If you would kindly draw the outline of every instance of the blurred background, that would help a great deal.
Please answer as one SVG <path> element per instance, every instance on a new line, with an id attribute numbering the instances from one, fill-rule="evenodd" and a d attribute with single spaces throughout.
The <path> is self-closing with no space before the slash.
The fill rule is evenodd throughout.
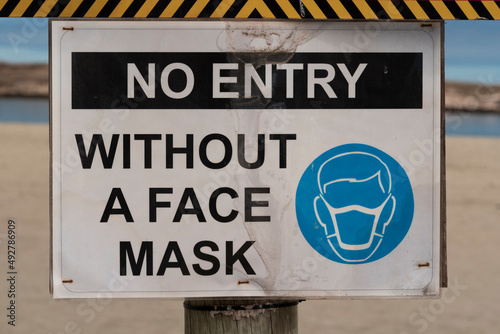
<path id="1" fill-rule="evenodd" d="M 357 300 L 305 301 L 299 307 L 299 333 L 371 333 L 398 334 L 421 333 L 496 333 L 500 327 L 500 289 L 498 285 L 500 274 L 500 124 L 500 21 L 447 21 L 445 29 L 446 129 L 447 153 L 447 194 L 449 286 L 440 299 L 422 300 Z M 182 301 L 93 299 L 73 301 L 53 301 L 49 292 L 49 253 L 50 235 L 49 212 L 49 128 L 48 87 L 48 20 L 44 18 L 0 18 L 0 311 L 0 333 L 107 333 L 184 333 Z M 17 261 L 19 276 L 17 290 L 17 318 L 15 327 L 8 325 L 7 226 L 9 219 L 16 222 L 18 241 Z"/>

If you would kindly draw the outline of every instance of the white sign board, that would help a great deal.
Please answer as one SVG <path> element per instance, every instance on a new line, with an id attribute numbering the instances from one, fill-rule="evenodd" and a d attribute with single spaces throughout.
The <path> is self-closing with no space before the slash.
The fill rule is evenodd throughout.
<path id="1" fill-rule="evenodd" d="M 52 135 L 53 294 L 55 298 L 95 297 L 105 293 L 114 297 L 172 297 L 283 296 L 329 298 L 438 295 L 440 287 L 440 225 L 441 23 L 396 22 L 142 21 L 56 21 L 51 21 Z"/>

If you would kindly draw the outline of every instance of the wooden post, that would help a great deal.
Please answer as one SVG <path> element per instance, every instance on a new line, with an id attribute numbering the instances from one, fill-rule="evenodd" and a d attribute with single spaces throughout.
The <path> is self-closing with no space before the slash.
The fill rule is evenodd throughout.
<path id="1" fill-rule="evenodd" d="M 188 299 L 184 301 L 185 329 L 185 334 L 225 334 L 229 333 L 234 334 L 252 333 L 253 334 L 298 334 L 298 300 L 276 300 L 254 299 L 244 299 L 238 300 L 234 299 L 200 300 Z"/>

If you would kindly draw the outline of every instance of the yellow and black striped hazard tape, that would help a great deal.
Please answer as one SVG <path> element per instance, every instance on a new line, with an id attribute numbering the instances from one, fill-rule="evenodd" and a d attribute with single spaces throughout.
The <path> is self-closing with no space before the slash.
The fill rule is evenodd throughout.
<path id="1" fill-rule="evenodd" d="M 85 17 L 94 18 L 98 17 L 107 18 L 268 18 L 291 19 L 401 19 L 437 19 L 452 20 L 456 19 L 471 20 L 479 19 L 500 20 L 500 1 L 476 1 L 460 0 L 452 1 L 430 0 L 425 1 L 409 0 L 400 1 L 382 0 L 36 0 L 0 0 L 0 17 L 69 17 L 80 18 Z"/>

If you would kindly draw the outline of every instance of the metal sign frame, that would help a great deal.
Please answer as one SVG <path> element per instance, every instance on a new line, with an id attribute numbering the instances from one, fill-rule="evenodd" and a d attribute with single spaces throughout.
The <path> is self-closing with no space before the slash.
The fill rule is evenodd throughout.
<path id="1" fill-rule="evenodd" d="M 444 148 L 444 120 L 442 98 L 443 77 L 442 72 L 443 55 L 442 51 L 443 43 L 443 21 L 415 22 L 391 22 L 389 27 L 387 23 L 356 21 L 335 23 L 340 26 L 332 27 L 332 22 L 321 23 L 317 22 L 271 21 L 250 21 L 245 23 L 228 21 L 224 22 L 194 21 L 157 21 L 153 22 L 145 21 L 75 21 L 51 20 L 51 129 L 52 183 L 51 192 L 52 214 L 52 237 L 53 241 L 52 250 L 52 290 L 55 298 L 86 298 L 99 296 L 105 293 L 115 297 L 229 297 L 240 296 L 263 297 L 298 297 L 317 298 L 394 297 L 398 298 L 436 296 L 440 294 L 440 286 L 444 286 L 446 282 L 445 225 Z M 320 271 L 316 277 L 328 277 L 322 275 L 333 270 L 342 270 L 348 268 L 343 275 L 353 275 L 350 280 L 360 274 L 365 277 L 376 268 L 378 261 L 388 261 L 388 257 L 370 263 L 357 265 L 342 263 L 334 263 L 321 257 L 312 248 L 304 252 L 309 246 L 305 241 L 302 235 L 288 235 L 294 243 L 301 239 L 302 245 L 298 250 L 289 245 L 285 245 L 280 251 L 289 251 L 296 256 L 305 252 L 304 258 L 295 263 L 292 255 L 285 261 L 270 261 L 282 267 L 278 270 L 269 268 L 265 262 L 259 269 L 267 271 L 265 275 L 253 277 L 245 266 L 246 258 L 242 255 L 254 245 L 241 242 L 237 244 L 235 240 L 225 242 L 226 260 L 231 257 L 234 264 L 240 265 L 238 275 L 230 279 L 237 281 L 236 287 L 226 289 L 210 283 L 219 289 L 192 291 L 192 284 L 204 284 L 202 280 L 197 283 L 189 283 L 187 289 L 181 284 L 186 281 L 179 278 L 175 280 L 177 286 L 172 290 L 161 290 L 162 282 L 156 278 L 156 287 L 152 289 L 140 290 L 145 286 L 144 275 L 147 268 L 145 263 L 142 273 L 137 277 L 130 275 L 132 261 L 128 263 L 128 274 L 115 264 L 114 269 L 102 277 L 98 276 L 104 266 L 93 269 L 93 265 L 86 265 L 87 259 L 97 259 L 102 252 L 96 252 L 91 249 L 106 243 L 112 234 L 105 232 L 103 236 L 96 236 L 96 241 L 89 240 L 81 228 L 87 224 L 77 217 L 96 209 L 90 201 L 96 200 L 99 204 L 97 211 L 101 211 L 106 207 L 109 213 L 105 219 L 105 213 L 99 212 L 100 220 L 92 221 L 94 231 L 105 230 L 109 225 L 114 232 L 132 228 L 124 209 L 125 187 L 123 191 L 113 191 L 122 188 L 116 185 L 122 179 L 125 185 L 131 180 L 129 175 L 127 180 L 124 174 L 116 177 L 109 173 L 105 175 L 105 148 L 101 148 L 97 136 L 94 145 L 94 165 L 103 162 L 104 170 L 100 167 L 93 171 L 91 166 L 84 172 L 84 158 L 92 165 L 89 149 L 96 134 L 108 135 L 114 131 L 121 133 L 117 140 L 124 140 L 122 145 L 131 145 L 124 138 L 130 141 L 130 137 L 124 137 L 124 133 L 133 133 L 131 126 L 137 126 L 143 135 L 151 127 L 156 129 L 154 133 L 159 133 L 160 129 L 156 126 L 140 120 L 136 115 L 132 120 L 125 120 L 124 127 L 113 122 L 131 111 L 126 99 L 118 100 L 121 107 L 104 108 L 101 113 L 99 105 L 86 105 L 91 100 L 82 92 L 82 105 L 75 104 L 75 88 L 78 83 L 72 76 L 75 70 L 79 65 L 79 54 L 86 55 L 92 42 L 81 42 L 90 38 L 100 47 L 92 51 L 99 53 L 115 53 L 138 52 L 146 45 L 150 45 L 149 52 L 166 52 L 161 46 L 157 48 L 146 42 L 142 41 L 133 46 L 121 43 L 129 38 L 135 38 L 142 35 L 138 33 L 133 37 L 129 37 L 132 30 L 154 30 L 153 25 L 162 26 L 167 29 L 175 30 L 175 34 L 182 34 L 182 29 L 215 30 L 217 34 L 227 34 L 228 28 L 232 23 L 235 31 L 244 31 L 250 25 L 263 26 L 267 29 L 276 29 L 283 24 L 293 26 L 292 32 L 300 32 L 304 30 L 337 30 L 342 33 L 348 34 L 351 41 L 359 40 L 375 25 L 379 34 L 384 35 L 390 30 L 397 31 L 411 30 L 420 31 L 433 31 L 430 44 L 425 45 L 432 45 L 432 55 L 428 55 L 426 50 L 423 54 L 423 81 L 424 87 L 431 85 L 432 89 L 423 90 L 421 107 L 407 107 L 413 110 L 419 109 L 431 114 L 426 119 L 423 124 L 431 125 L 431 129 L 416 129 L 413 133 L 418 137 L 407 145 L 408 159 L 416 159 L 421 155 L 430 157 L 426 164 L 432 170 L 427 179 L 427 195 L 432 194 L 433 199 L 430 216 L 432 227 L 426 230 L 432 234 L 432 239 L 429 259 L 425 256 L 414 257 L 410 266 L 406 268 L 406 274 L 418 276 L 420 272 L 431 271 L 428 281 L 424 286 L 414 287 L 407 286 L 401 290 L 395 287 L 403 281 L 384 285 L 383 278 L 372 286 L 361 278 L 361 285 L 353 288 L 349 284 L 331 289 L 324 289 L 325 286 L 318 283 L 310 285 L 303 283 L 303 273 L 307 274 L 309 279 L 314 280 L 308 271 L 311 267 L 307 267 L 309 262 L 314 261 L 316 269 Z M 233 198 L 245 198 L 253 211 L 249 212 L 248 217 L 264 221 L 262 217 L 266 217 L 266 197 L 259 195 L 267 192 L 259 190 L 244 194 L 237 194 L 225 189 L 224 195 Z M 383 46 L 368 46 L 362 50 L 352 44 L 357 50 L 350 49 L 350 53 L 370 53 L 374 55 L 383 52 L 404 52 L 404 47 L 393 46 L 389 37 L 381 37 L 376 36 L 372 38 Z M 199 272 L 208 274 L 207 263 L 212 263 L 212 269 L 216 266 L 213 257 L 216 250 L 212 244 L 206 242 L 198 248 L 198 259 L 205 259 L 203 263 L 199 264 Z M 143 174 L 137 174 L 140 180 L 150 180 L 149 187 L 156 189 L 153 195 L 157 212 L 159 207 L 167 207 L 165 195 L 170 194 L 173 190 L 166 190 L 165 186 L 156 184 Z M 182 53 L 186 47 L 191 52 L 220 52 L 222 45 L 201 46 L 195 43 L 189 43 L 183 46 L 173 46 L 174 52 Z M 160 256 L 155 257 L 155 272 L 159 261 L 166 264 L 166 268 L 175 267 L 182 271 L 179 264 L 179 253 L 173 243 L 169 255 L 162 260 Z M 342 53 L 340 47 L 322 46 L 314 43 L 314 37 L 304 42 L 305 50 L 298 49 L 297 53 L 304 52 L 311 45 L 312 51 L 318 54 L 322 52 L 333 52 Z M 140 262 L 139 248 L 130 244 L 119 251 L 121 256 L 128 256 L 129 261 L 136 255 L 135 261 Z M 144 144 L 144 153 L 156 138 L 151 137 L 134 138 Z M 272 257 L 272 248 L 262 247 L 253 258 L 262 258 L 262 254 Z M 108 188 L 102 194 L 103 198 L 96 199 L 91 189 L 103 186 Z M 141 110 L 149 115 L 164 120 L 164 116 L 159 115 L 158 110 L 151 110 L 146 106 Z M 432 136 L 431 152 L 427 152 L 425 147 L 420 146 L 428 135 Z M 282 150 L 292 138 L 275 137 L 275 143 L 279 143 Z M 281 286 L 269 284 L 266 280 L 274 275 L 281 278 Z M 142 90 L 147 89 L 146 81 L 143 70 L 137 69 L 136 81 L 141 75 L 143 79 Z M 240 45 L 236 53 L 253 51 L 261 47 L 253 45 L 250 49 L 245 49 L 245 45 Z M 416 204 L 415 209 L 422 210 L 421 204 L 417 202 L 426 196 L 415 193 Z M 422 241 L 410 231 L 411 245 L 417 245 Z M 67 40 L 67 36 L 82 33 L 86 39 Z M 229 217 L 232 208 L 225 206 L 219 215 Z M 290 190 L 295 190 L 299 175 L 295 172 Z M 220 74 L 218 84 L 228 84 L 232 82 Z M 153 240 L 158 233 L 153 227 L 147 240 Z M 83 69 L 79 75 L 86 75 L 89 63 L 82 63 Z M 347 113 L 364 107 L 359 106 L 352 109 L 345 107 L 340 112 Z M 134 197 L 129 203 L 132 213 L 141 206 L 134 208 L 132 203 L 140 197 Z M 289 287 L 283 281 L 287 277 L 298 289 Z M 226 44 L 221 49 L 235 54 L 234 49 L 229 50 L 230 45 Z M 426 33 L 415 33 L 414 37 L 425 39 Z M 241 110 L 236 112 L 244 121 L 246 112 Z M 299 231 L 296 223 L 286 232 Z M 93 256 L 86 256 L 81 254 L 82 250 L 89 250 Z M 224 243 L 219 240 L 216 244 L 222 252 Z M 81 281 L 87 275 L 89 282 L 79 286 Z M 174 95 L 179 93 L 179 88 L 174 88 L 169 92 Z M 293 129 L 302 126 L 303 122 L 293 123 Z M 124 32 L 111 38 L 107 35 L 116 34 L 121 28 Z M 330 285 L 335 280 L 339 280 L 340 276 L 330 277 Z M 182 118 L 182 114 L 172 110 L 175 117 Z M 140 184 L 134 186 L 132 182 L 126 186 L 140 189 Z M 126 164 L 125 154 L 121 162 L 124 170 Z M 215 119 L 221 120 L 216 111 L 212 114 Z M 144 246 L 144 256 L 147 257 L 148 247 Z M 302 271 L 296 272 L 296 266 L 303 266 Z M 304 169 L 312 160 L 306 164 L 302 163 L 300 170 Z M 115 183 L 114 189 L 108 181 L 107 177 Z M 192 202 L 194 197 L 188 194 L 186 198 Z M 245 289 L 246 285 L 256 284 L 250 289 Z M 320 265 L 328 267 L 329 270 L 319 269 Z M 409 251 L 411 247 L 406 245 L 403 251 Z M 356 270 L 364 266 L 370 268 L 365 270 Z M 107 33 L 102 34 L 99 30 L 104 28 Z M 260 237 L 267 241 L 270 235 Z M 396 106 L 386 110 L 394 110 L 400 108 Z M 106 72 L 110 68 L 104 67 L 101 71 Z M 287 117 L 278 112 L 277 117 Z M 420 130 L 426 134 L 422 136 L 418 134 Z M 115 253 L 112 263 L 118 259 Z M 187 125 L 181 121 L 177 126 Z M 185 67 L 176 67 L 175 70 L 181 70 Z M 349 73 L 354 77 L 354 68 Z M 393 148 L 393 155 L 397 153 L 397 149 Z M 301 135 L 309 132 L 300 130 Z M 103 147 L 113 142 L 107 141 Z M 184 178 L 188 177 L 186 173 L 182 173 Z M 174 255 L 177 261 L 171 261 Z M 369 114 L 360 112 L 365 117 Z M 144 157 L 145 166 L 148 158 Z M 408 242 L 408 235 L 403 242 Z M 94 173 L 92 177 L 84 176 Z M 77 275 L 66 275 L 71 272 Z M 120 219 L 112 220 L 120 215 Z M 167 245 L 166 253 L 171 245 Z M 216 38 L 208 41 L 218 41 Z M 93 113 L 95 117 L 87 116 Z M 168 86 L 168 79 L 164 86 Z M 183 207 L 189 211 L 190 207 Z M 264 290 L 261 286 L 268 286 Z M 88 132 L 89 125 L 92 131 Z M 72 253 L 73 248 L 78 250 Z M 159 39 L 154 39 L 157 44 Z M 342 119 L 337 119 L 346 124 Z M 385 110 L 383 106 L 378 108 Z M 207 247 L 213 252 L 207 251 Z M 303 149 L 299 152 L 308 151 Z M 111 172 L 114 167 L 110 166 Z M 69 232 L 73 234 L 70 238 Z M 139 233 L 137 229 L 134 233 Z M 243 28 L 246 23 L 247 27 Z M 106 140 L 110 139 L 109 135 Z"/>

